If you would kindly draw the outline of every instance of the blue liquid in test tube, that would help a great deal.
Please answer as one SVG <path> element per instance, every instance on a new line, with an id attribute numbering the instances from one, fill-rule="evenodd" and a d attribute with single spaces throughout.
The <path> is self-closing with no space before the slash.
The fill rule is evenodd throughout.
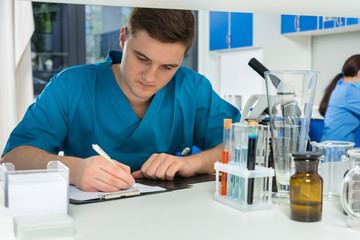
<path id="1" fill-rule="evenodd" d="M 239 185 L 240 177 L 236 176 L 234 176 L 234 179 L 232 185 L 232 197 L 234 200 L 238 200 L 239 198 Z M 240 159 L 242 148 L 236 147 L 235 146 L 234 153 L 234 165 L 239 166 L 240 166 Z"/>
<path id="2" fill-rule="evenodd" d="M 245 179 L 241 179 L 241 186 L 240 183 L 240 177 L 238 177 L 236 176 L 234 181 L 233 184 L 233 190 L 232 195 L 234 200 L 243 200 L 244 196 L 244 189 Z M 248 148 L 246 147 L 236 147 L 235 150 L 235 163 L 236 165 L 241 167 L 246 168 L 247 156 Z"/>
<path id="3" fill-rule="evenodd" d="M 232 174 L 228 174 L 227 181 L 227 192 L 226 197 L 231 198 L 232 198 L 232 194 L 233 186 L 232 186 L 233 184 L 235 175 Z M 233 163 L 229 163 L 229 165 L 233 165 Z"/>
<path id="4" fill-rule="evenodd" d="M 240 157 L 240 167 L 245 168 L 247 167 L 247 159 L 248 151 L 248 147 L 242 147 L 242 149 Z M 245 199 L 245 179 L 242 178 L 241 186 L 241 190 L 239 198 L 240 201 L 244 201 Z"/>
<path id="5" fill-rule="evenodd" d="M 236 147 L 235 150 L 235 165 L 241 167 L 246 167 L 247 152 L 248 148 L 246 147 Z M 232 191 L 232 198 L 235 200 L 241 200 L 241 199 L 244 194 L 243 189 L 244 183 L 241 184 L 243 185 L 240 185 L 240 177 L 236 176 L 234 176 L 234 180 L 232 186 L 233 186 Z M 243 183 L 244 181 L 244 179 L 241 180 Z M 242 187 L 241 189 L 239 188 Z"/>

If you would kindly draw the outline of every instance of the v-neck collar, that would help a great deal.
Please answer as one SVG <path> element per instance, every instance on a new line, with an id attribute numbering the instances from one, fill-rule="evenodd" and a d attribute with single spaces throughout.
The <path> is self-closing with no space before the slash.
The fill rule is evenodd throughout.
<path id="1" fill-rule="evenodd" d="M 167 85 L 158 91 L 154 96 L 146 112 L 141 121 L 140 121 L 117 82 L 111 68 L 111 64 L 116 64 L 121 63 L 122 53 L 117 51 L 110 51 L 105 61 L 108 65 L 108 70 L 106 74 L 106 78 L 111 80 L 107 82 L 109 82 L 109 88 L 116 89 L 114 92 L 116 95 L 116 99 L 118 99 L 118 105 L 120 109 L 120 113 L 124 121 L 130 126 L 137 125 L 137 126 L 131 137 L 134 140 L 144 136 L 149 128 L 150 130 L 151 123 L 154 117 L 158 112 L 163 101 L 166 90 Z"/>

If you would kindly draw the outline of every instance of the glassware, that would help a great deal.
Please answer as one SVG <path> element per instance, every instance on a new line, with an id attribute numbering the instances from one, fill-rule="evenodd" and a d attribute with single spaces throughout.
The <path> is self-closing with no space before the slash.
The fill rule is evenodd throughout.
<path id="1" fill-rule="evenodd" d="M 347 150 L 353 147 L 356 144 L 352 142 L 340 141 L 326 141 L 321 143 L 313 142 L 310 143 L 312 147 L 312 151 L 317 152 L 322 154 L 319 160 L 319 173 L 323 179 L 324 187 L 323 195 L 326 200 L 338 200 L 340 196 L 340 189 L 343 179 L 345 172 L 349 169 L 348 165 Z"/>
<path id="2" fill-rule="evenodd" d="M 230 165 L 237 166 L 242 168 L 246 168 L 247 164 L 248 144 L 248 135 L 249 127 L 247 123 L 244 124 L 236 123 L 232 124 L 233 134 L 233 139 L 231 147 L 231 157 L 229 163 Z M 244 193 L 244 189 L 239 186 L 244 184 L 239 182 L 244 180 L 239 177 L 240 176 L 230 175 L 228 178 L 228 192 L 227 196 L 235 200 L 243 199 Z"/>
<path id="3" fill-rule="evenodd" d="M 228 164 L 229 159 L 229 155 L 231 140 L 231 129 L 232 119 L 224 119 L 223 139 L 222 161 L 223 164 Z M 228 179 L 227 173 L 224 173 L 224 171 L 221 175 L 221 195 L 226 196 L 227 194 L 227 177 Z"/>
<path id="4" fill-rule="evenodd" d="M 265 74 L 267 89 L 269 110 L 272 139 L 272 145 L 276 179 L 277 183 L 277 193 L 275 194 L 274 203 L 289 205 L 289 191 L 290 177 L 295 171 L 295 167 L 291 157 L 292 152 L 302 152 L 306 151 L 307 142 L 309 129 L 316 82 L 318 71 L 289 71 L 266 71 Z"/>
<path id="5" fill-rule="evenodd" d="M 249 131 L 248 146 L 247 165 L 247 169 L 250 170 L 255 170 L 256 159 L 257 149 L 258 128 L 258 123 L 255 121 L 250 121 L 248 122 L 249 126 Z M 253 203 L 254 185 L 254 179 L 249 179 L 248 182 L 248 187 L 247 200 L 248 204 L 252 204 Z"/>
<path id="6" fill-rule="evenodd" d="M 341 202 L 344 210 L 348 215 L 348 225 L 357 230 L 360 230 L 360 148 L 354 148 L 347 151 L 349 158 L 349 165 L 351 168 L 346 174 L 343 180 L 340 191 L 341 195 Z"/>
<path id="7" fill-rule="evenodd" d="M 231 125 L 231 135 L 232 137 L 230 146 L 229 157 L 229 161 L 227 165 L 237 167 L 241 169 L 248 169 L 248 159 L 249 151 L 248 153 L 249 142 L 250 136 L 249 136 L 251 128 L 248 123 L 235 123 Z M 255 165 L 267 168 L 268 166 L 269 144 L 269 138 L 270 132 L 268 126 L 258 125 L 257 130 L 257 137 L 255 149 L 250 153 L 254 154 Z M 245 179 L 235 175 L 227 173 L 227 187 L 226 196 L 231 199 L 237 201 L 245 201 L 244 196 L 250 195 L 245 193 Z M 260 183 L 256 178 L 255 183 L 248 183 L 254 187 L 253 190 L 251 190 L 256 198 L 261 195 L 264 195 L 263 191 L 268 191 L 268 189 L 264 189 L 263 186 L 267 186 L 268 182 Z M 255 179 L 249 179 L 250 182 Z M 266 178 L 260 180 L 267 180 Z"/>
<path id="8" fill-rule="evenodd" d="M 318 159 L 322 154 L 311 152 L 302 152 L 300 153 L 293 153 L 292 155 L 294 159 L 296 171 L 294 175 L 291 176 L 290 183 L 290 199 L 291 219 L 298 221 L 305 222 L 315 222 L 321 220 L 322 212 L 323 190 L 323 183 L 322 179 L 318 173 Z"/>
<path id="9" fill-rule="evenodd" d="M 249 123 L 237 123 L 231 124 L 230 143 L 228 156 L 228 164 L 216 162 L 214 166 L 216 171 L 216 186 L 214 199 L 218 201 L 226 204 L 242 211 L 248 211 L 266 209 L 271 208 L 272 204 L 272 181 L 274 174 L 274 168 L 268 168 L 269 144 L 269 139 L 270 133 L 269 126 L 259 124 L 249 121 Z M 220 189 L 221 185 L 219 175 L 220 171 L 222 175 L 227 175 L 227 183 L 226 196 L 222 195 Z M 251 166 L 247 165 L 252 162 Z"/>

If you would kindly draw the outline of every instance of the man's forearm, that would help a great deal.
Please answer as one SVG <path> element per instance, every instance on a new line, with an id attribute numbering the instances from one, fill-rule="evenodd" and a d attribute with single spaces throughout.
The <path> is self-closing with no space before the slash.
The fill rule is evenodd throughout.
<path id="1" fill-rule="evenodd" d="M 210 173 L 214 172 L 214 164 L 217 160 L 221 162 L 222 154 L 222 143 L 212 148 L 196 154 L 189 156 L 189 158 L 194 158 L 190 160 L 195 164 L 196 164 L 195 169 L 195 173 L 199 174 L 203 174 Z"/>
<path id="2" fill-rule="evenodd" d="M 75 172 L 73 170 L 82 159 L 73 157 L 64 157 L 49 153 L 41 149 L 35 147 L 24 145 L 25 146 L 20 146 L 13 149 L 6 153 L 1 160 L 1 163 L 9 162 L 14 164 L 16 170 L 42 169 L 46 169 L 48 162 L 52 161 L 57 160 L 61 162 L 69 168 L 70 173 L 70 184 L 73 184 L 73 180 L 74 176 L 71 175 Z"/>

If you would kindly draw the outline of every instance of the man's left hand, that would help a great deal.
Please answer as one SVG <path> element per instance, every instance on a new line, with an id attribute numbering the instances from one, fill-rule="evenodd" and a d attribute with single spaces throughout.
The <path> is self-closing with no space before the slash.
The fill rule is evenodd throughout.
<path id="1" fill-rule="evenodd" d="M 183 177 L 190 177 L 195 173 L 195 169 L 191 160 L 189 157 L 180 157 L 167 154 L 163 153 L 159 154 L 155 154 L 151 155 L 149 159 L 142 166 L 141 170 L 137 171 L 132 174 L 134 178 L 142 178 L 144 177 L 150 179 L 173 180 L 174 176 L 177 174 Z"/>

